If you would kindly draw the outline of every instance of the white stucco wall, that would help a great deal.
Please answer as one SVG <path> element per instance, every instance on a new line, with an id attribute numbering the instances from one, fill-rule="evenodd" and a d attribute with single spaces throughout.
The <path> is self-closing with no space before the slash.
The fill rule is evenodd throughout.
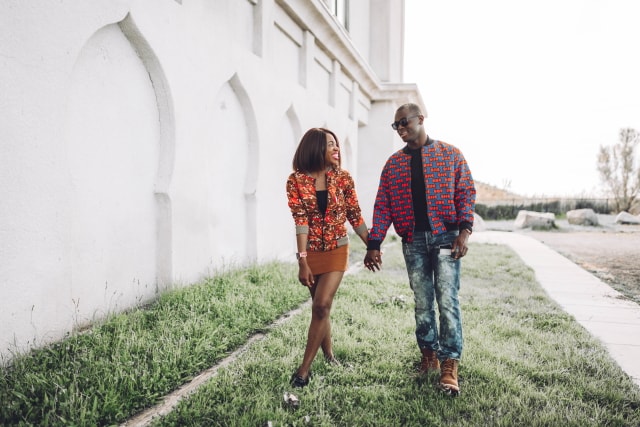
<path id="1" fill-rule="evenodd" d="M 65 0 L 58 2 L 8 0 L 0 3 L 0 355 L 4 356 L 49 342 L 111 313 L 151 300 L 168 288 L 188 285 L 224 267 L 279 258 L 288 259 L 295 250 L 295 235 L 283 188 L 299 138 L 309 127 L 326 126 L 335 131 L 342 142 L 343 165 L 355 175 L 363 210 L 369 216 L 381 163 L 396 147 L 392 132 L 379 133 L 380 119 L 385 130 L 399 102 L 422 102 L 414 85 L 389 86 L 378 77 L 376 68 L 396 78 L 402 69 L 395 56 L 371 66 L 371 13 L 351 16 L 354 39 L 336 21 L 321 0 L 193 0 L 182 2 L 171 0 Z M 401 31 L 401 17 L 393 15 L 385 27 Z M 401 46 L 391 46 L 390 52 L 402 52 Z M 389 0 L 396 10 L 402 0 Z M 395 34 L 388 43 L 401 43 Z"/>

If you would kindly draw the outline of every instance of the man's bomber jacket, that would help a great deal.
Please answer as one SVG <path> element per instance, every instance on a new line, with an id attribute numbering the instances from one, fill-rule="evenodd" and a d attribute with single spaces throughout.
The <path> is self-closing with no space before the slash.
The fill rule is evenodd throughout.
<path id="1" fill-rule="evenodd" d="M 422 159 L 429 221 L 432 233 L 436 235 L 451 230 L 458 230 L 462 224 L 472 226 L 474 218 L 475 196 L 476 192 L 473 179 L 465 158 L 459 149 L 440 140 L 422 147 Z M 378 249 L 385 236 L 391 223 L 403 242 L 412 242 L 414 222 L 411 188 L 411 156 L 406 147 L 393 154 L 387 161 L 382 171 L 374 208 L 373 225 L 369 235 L 369 249 Z"/>

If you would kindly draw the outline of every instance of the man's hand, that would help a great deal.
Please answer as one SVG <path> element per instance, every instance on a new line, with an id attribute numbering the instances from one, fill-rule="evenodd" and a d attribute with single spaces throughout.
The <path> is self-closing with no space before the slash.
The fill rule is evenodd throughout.
<path id="1" fill-rule="evenodd" d="M 470 230 L 464 229 L 460 230 L 459 234 L 452 244 L 452 257 L 455 259 L 459 259 L 466 255 L 468 250 L 467 243 L 470 234 Z"/>
<path id="2" fill-rule="evenodd" d="M 365 267 L 370 270 L 374 272 L 377 270 L 380 270 L 382 264 L 382 260 L 381 258 L 382 252 L 378 250 L 368 250 L 365 256 L 364 261 Z"/>

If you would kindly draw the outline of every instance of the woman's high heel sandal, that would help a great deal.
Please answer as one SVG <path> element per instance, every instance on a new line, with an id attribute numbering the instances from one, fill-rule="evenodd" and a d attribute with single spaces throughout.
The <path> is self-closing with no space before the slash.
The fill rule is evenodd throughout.
<path id="1" fill-rule="evenodd" d="M 311 376 L 310 372 L 307 378 L 303 378 L 297 374 L 297 372 L 292 375 L 290 382 L 291 385 L 296 388 L 302 388 L 308 385 L 309 384 L 309 380 Z"/>

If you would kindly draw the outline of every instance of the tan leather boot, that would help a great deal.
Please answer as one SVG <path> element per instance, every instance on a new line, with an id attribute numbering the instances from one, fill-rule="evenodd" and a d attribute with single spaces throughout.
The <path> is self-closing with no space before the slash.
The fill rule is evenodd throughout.
<path id="1" fill-rule="evenodd" d="M 459 361 L 454 359 L 447 359 L 442 362 L 441 369 L 441 373 L 439 382 L 438 386 L 441 390 L 450 395 L 454 396 L 458 396 L 460 392 L 458 381 L 458 365 Z"/>
<path id="2" fill-rule="evenodd" d="M 438 371 L 440 370 L 440 364 L 437 355 L 436 351 L 429 349 L 421 349 L 422 356 L 421 363 L 419 369 L 419 373 L 422 374 Z"/>

